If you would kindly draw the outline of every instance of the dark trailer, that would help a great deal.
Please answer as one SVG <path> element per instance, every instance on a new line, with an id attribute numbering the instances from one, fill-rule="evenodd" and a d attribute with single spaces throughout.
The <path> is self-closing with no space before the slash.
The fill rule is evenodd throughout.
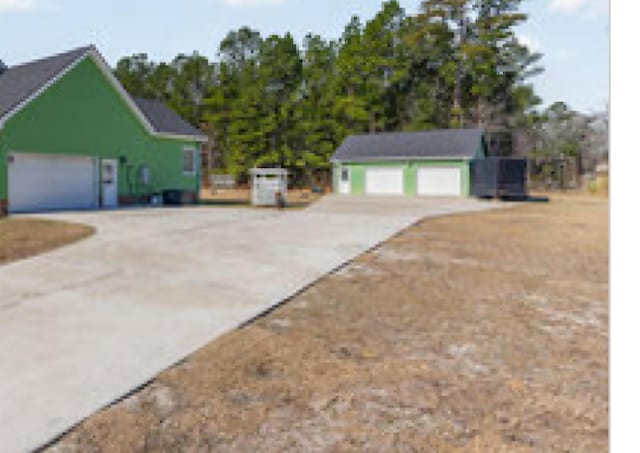
<path id="1" fill-rule="evenodd" d="M 527 198 L 527 160 L 518 158 L 492 157 L 488 157 L 484 159 L 475 160 L 471 162 L 471 176 L 472 194 L 477 197 L 484 198 Z"/>

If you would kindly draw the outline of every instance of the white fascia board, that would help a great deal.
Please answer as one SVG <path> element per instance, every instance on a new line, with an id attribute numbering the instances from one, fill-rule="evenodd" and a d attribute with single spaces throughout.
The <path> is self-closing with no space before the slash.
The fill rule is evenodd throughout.
<path id="1" fill-rule="evenodd" d="M 154 135 L 157 133 L 149 121 L 139 108 L 125 89 L 115 76 L 105 60 L 95 47 L 88 51 L 88 54 L 96 64 L 107 79 L 125 102 L 131 111 L 144 127 L 148 133 Z"/>
<path id="2" fill-rule="evenodd" d="M 449 156 L 438 157 L 432 156 L 425 156 L 421 157 L 411 156 L 386 157 L 380 156 L 378 157 L 368 157 L 345 159 L 340 160 L 336 159 L 329 160 L 333 163 L 363 163 L 381 161 L 389 162 L 408 161 L 459 161 L 472 160 L 473 158 L 466 156 L 453 157 Z"/>
<path id="3" fill-rule="evenodd" d="M 79 57 L 60 72 L 50 79 L 31 95 L 22 101 L 3 116 L 0 120 L 0 129 L 2 129 L 8 120 L 14 116 L 58 81 L 78 65 L 88 55 L 85 53 Z"/>
<path id="4" fill-rule="evenodd" d="M 157 132 L 152 135 L 161 138 L 176 139 L 176 140 L 196 142 L 201 143 L 205 143 L 208 141 L 208 137 L 204 135 L 183 135 L 167 133 Z"/>
<path id="5" fill-rule="evenodd" d="M 130 95 L 115 76 L 111 69 L 97 49 L 93 48 L 89 53 L 107 78 L 134 114 L 144 126 L 148 133 L 154 136 L 162 138 L 172 138 L 182 140 L 201 142 L 204 143 L 209 139 L 205 136 L 186 136 L 157 131 L 137 105 Z"/>
<path id="6" fill-rule="evenodd" d="M 94 47 L 92 47 L 65 68 L 50 79 L 31 95 L 22 101 L 0 119 L 0 129 L 4 126 L 8 120 L 14 116 L 42 94 L 76 67 L 80 62 L 84 61 L 87 57 L 91 57 L 98 67 L 125 102 L 130 109 L 142 124 L 149 134 L 155 134 L 155 130 L 114 75 L 104 59 Z"/>
<path id="7" fill-rule="evenodd" d="M 31 95 L 20 103 L 1 118 L 0 119 L 0 131 L 8 120 L 14 116 L 53 85 L 61 79 L 87 57 L 91 57 L 94 62 L 116 91 L 124 101 L 130 110 L 143 126 L 148 133 L 153 136 L 200 142 L 203 143 L 209 139 L 205 136 L 184 136 L 157 132 L 129 94 L 115 76 L 106 61 L 95 47 L 91 47 L 88 51 L 80 56 L 60 72 L 50 79 Z"/>

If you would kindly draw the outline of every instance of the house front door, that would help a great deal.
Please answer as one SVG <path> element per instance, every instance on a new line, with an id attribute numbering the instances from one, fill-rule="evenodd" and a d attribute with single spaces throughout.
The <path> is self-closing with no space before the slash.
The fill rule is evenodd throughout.
<path id="1" fill-rule="evenodd" d="M 116 208 L 118 205 L 118 160 L 107 159 L 109 160 L 102 160 L 102 168 L 101 166 L 102 174 L 102 208 Z"/>
<path id="2" fill-rule="evenodd" d="M 340 169 L 339 192 L 341 194 L 351 194 L 351 187 L 350 168 L 342 168 Z"/>

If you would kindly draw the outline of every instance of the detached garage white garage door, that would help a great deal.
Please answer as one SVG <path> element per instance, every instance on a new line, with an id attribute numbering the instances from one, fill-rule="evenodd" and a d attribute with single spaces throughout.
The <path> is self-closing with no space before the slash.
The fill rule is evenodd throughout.
<path id="1" fill-rule="evenodd" d="M 365 170 L 365 192 L 369 195 L 402 195 L 404 191 L 403 168 L 369 168 Z"/>
<path id="2" fill-rule="evenodd" d="M 461 169 L 457 167 L 424 167 L 418 169 L 417 176 L 417 191 L 418 195 L 429 196 L 462 196 L 462 182 Z"/>
<path id="3" fill-rule="evenodd" d="M 57 156 L 38 154 L 29 154 L 17 153 L 10 156 L 8 167 L 8 199 L 10 212 L 21 212 L 60 209 L 89 209 L 97 207 L 97 171 L 94 158 L 89 157 L 67 156 Z"/>

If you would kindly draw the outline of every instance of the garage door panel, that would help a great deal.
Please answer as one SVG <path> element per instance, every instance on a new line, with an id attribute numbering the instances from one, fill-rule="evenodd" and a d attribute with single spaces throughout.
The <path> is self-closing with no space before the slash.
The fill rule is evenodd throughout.
<path id="1" fill-rule="evenodd" d="M 366 194 L 373 195 L 402 195 L 404 191 L 404 187 L 403 168 L 369 168 L 365 170 L 365 188 Z"/>
<path id="2" fill-rule="evenodd" d="M 417 191 L 418 195 L 427 196 L 462 196 L 462 180 L 461 169 L 458 167 L 424 167 L 417 170 Z"/>
<path id="3" fill-rule="evenodd" d="M 89 157 L 71 156 L 56 156 L 37 154 L 25 154 L 17 153 L 12 155 L 8 168 L 8 188 L 9 210 L 13 212 L 21 212 L 58 209 L 88 209 L 96 207 L 96 180 L 97 176 L 94 159 Z"/>

